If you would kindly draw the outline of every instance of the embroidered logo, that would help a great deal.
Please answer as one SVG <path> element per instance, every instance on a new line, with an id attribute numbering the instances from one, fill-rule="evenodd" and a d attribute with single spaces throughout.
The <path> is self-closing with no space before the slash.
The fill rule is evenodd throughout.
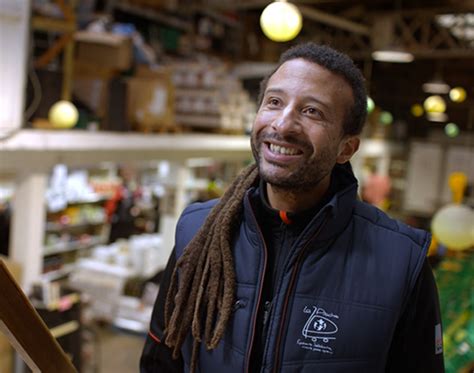
<path id="1" fill-rule="evenodd" d="M 333 348 L 329 346 L 330 342 L 336 339 L 336 334 L 338 331 L 338 326 L 334 320 L 339 319 L 339 316 L 332 313 L 327 313 L 324 309 L 313 306 L 312 307 L 305 306 L 303 312 L 310 315 L 302 330 L 302 335 L 305 339 L 298 339 L 297 343 L 301 348 L 314 351 L 333 354 Z"/>

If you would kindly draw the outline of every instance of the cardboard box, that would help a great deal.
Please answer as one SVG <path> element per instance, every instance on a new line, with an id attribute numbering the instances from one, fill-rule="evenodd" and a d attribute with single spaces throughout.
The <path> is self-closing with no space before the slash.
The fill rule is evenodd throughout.
<path id="1" fill-rule="evenodd" d="M 126 36 L 109 33 L 97 33 L 85 31 L 80 31 L 75 33 L 76 49 L 76 59 L 80 62 L 96 65 L 103 68 L 107 68 L 120 71 L 127 70 L 132 66 L 133 58 L 133 53 L 132 42 L 130 38 Z"/>
<path id="2" fill-rule="evenodd" d="M 74 79 L 73 92 L 74 97 L 78 100 L 94 113 L 101 118 L 105 117 L 106 111 L 107 93 L 108 81 L 99 78 L 87 77 L 77 77 Z"/>
<path id="3" fill-rule="evenodd" d="M 7 338 L 0 332 L 0 373 L 13 373 L 13 353 L 14 351 Z M 19 264 L 13 262 L 6 257 L 0 254 L 0 259 L 2 259 L 6 265 L 8 269 L 12 274 L 16 281 L 20 281 L 21 277 L 21 268 Z"/>
<path id="4" fill-rule="evenodd" d="M 166 129 L 174 126 L 174 88 L 171 79 L 171 75 L 168 69 L 151 70 L 143 68 L 139 68 L 135 77 L 129 79 L 127 83 L 128 87 L 128 113 L 130 122 L 138 129 L 148 131 L 152 131 L 158 129 Z"/>
<path id="5" fill-rule="evenodd" d="M 118 72 L 106 67 L 99 67 L 87 62 L 81 61 L 76 61 L 74 68 L 73 97 L 93 112 L 100 118 L 107 119 L 107 115 L 110 108 L 109 105 L 110 83 L 119 78 Z M 125 103 L 125 99 L 121 104 Z"/>

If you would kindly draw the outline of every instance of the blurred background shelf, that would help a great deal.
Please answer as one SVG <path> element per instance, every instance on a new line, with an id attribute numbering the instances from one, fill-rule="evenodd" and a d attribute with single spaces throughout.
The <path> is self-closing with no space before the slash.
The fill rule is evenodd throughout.
<path id="1" fill-rule="evenodd" d="M 42 165 L 47 167 L 59 163 L 75 165 L 95 164 L 102 161 L 126 161 L 154 159 L 183 160 L 190 158 L 205 157 L 216 157 L 220 159 L 250 158 L 250 139 L 246 136 L 231 136 L 215 134 L 150 134 L 83 131 L 79 130 L 71 131 L 33 130 L 25 129 L 0 142 L 0 150 L 2 154 L 2 162 L 0 162 L 0 170 L 14 170 L 24 168 L 26 163 L 32 166 Z"/>

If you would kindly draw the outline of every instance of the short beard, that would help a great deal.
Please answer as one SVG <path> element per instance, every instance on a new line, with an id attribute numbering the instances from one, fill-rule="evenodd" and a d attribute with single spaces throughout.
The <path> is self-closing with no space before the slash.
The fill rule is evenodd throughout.
<path id="1" fill-rule="evenodd" d="M 261 168 L 259 159 L 258 158 L 257 163 L 261 179 L 268 184 L 283 191 L 290 192 L 306 192 L 317 187 L 326 176 L 331 173 L 332 168 L 327 168 L 323 169 L 314 165 L 305 165 L 295 172 L 285 178 L 276 177 L 268 174 Z M 306 171 L 311 168 L 311 173 Z"/>
<path id="2" fill-rule="evenodd" d="M 318 155 L 317 159 L 308 160 L 296 171 L 284 178 L 277 177 L 268 174 L 261 168 L 261 158 L 259 150 L 262 146 L 265 146 L 263 141 L 258 141 L 252 136 L 251 143 L 251 147 L 253 155 L 258 167 L 260 178 L 265 182 L 285 192 L 304 192 L 315 188 L 327 175 L 331 173 L 335 163 L 335 157 L 332 156 L 328 150 L 324 150 Z M 277 167 L 279 165 L 273 165 Z"/>

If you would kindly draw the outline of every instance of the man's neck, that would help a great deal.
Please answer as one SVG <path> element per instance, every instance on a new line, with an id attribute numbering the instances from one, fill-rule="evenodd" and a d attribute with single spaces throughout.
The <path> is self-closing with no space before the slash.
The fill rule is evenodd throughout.
<path id="1" fill-rule="evenodd" d="M 310 209 L 318 204 L 329 188 L 330 182 L 330 175 L 328 175 L 316 185 L 309 189 L 290 190 L 277 187 L 268 183 L 266 185 L 268 200 L 271 207 L 275 209 L 294 213 Z"/>

